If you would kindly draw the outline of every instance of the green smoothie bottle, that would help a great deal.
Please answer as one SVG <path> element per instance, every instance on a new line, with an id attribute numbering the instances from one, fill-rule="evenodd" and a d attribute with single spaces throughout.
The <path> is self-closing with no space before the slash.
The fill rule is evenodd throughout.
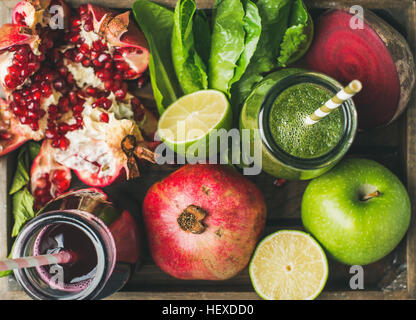
<path id="1" fill-rule="evenodd" d="M 280 70 L 270 75 L 257 85 L 244 104 L 240 118 L 240 130 L 250 130 L 250 146 L 253 147 L 261 143 L 262 147 L 262 169 L 273 176 L 290 180 L 301 180 L 314 178 L 329 170 L 345 155 L 352 143 L 357 129 L 357 117 L 353 100 L 347 100 L 344 104 L 316 123 L 312 125 L 305 124 L 305 119 L 340 90 L 343 86 L 335 80 L 325 75 L 300 69 L 289 68 Z"/>

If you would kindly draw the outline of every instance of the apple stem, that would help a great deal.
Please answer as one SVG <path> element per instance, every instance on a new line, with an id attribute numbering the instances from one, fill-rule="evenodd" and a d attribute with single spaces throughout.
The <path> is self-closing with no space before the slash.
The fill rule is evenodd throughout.
<path id="1" fill-rule="evenodd" d="M 377 190 L 373 192 L 366 195 L 361 198 L 361 201 L 366 201 L 371 199 L 375 197 L 378 197 L 380 194 L 381 193 Z"/>

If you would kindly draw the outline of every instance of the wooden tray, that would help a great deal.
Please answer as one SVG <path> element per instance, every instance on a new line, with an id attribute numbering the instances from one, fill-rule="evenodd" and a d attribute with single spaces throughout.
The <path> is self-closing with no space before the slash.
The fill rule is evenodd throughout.
<path id="1" fill-rule="evenodd" d="M 392 253 L 376 263 L 364 267 L 364 290 L 351 290 L 349 286 L 350 277 L 349 267 L 330 260 L 330 271 L 327 286 L 319 299 L 416 299 L 416 220 L 414 215 L 406 237 Z M 175 279 L 163 273 L 153 262 L 145 248 L 144 264 L 137 270 L 123 291 L 113 295 L 108 299 L 259 299 L 251 286 L 247 269 L 232 279 L 225 281 L 186 281 Z M 415 212 L 416 187 L 416 144 L 411 139 L 416 139 L 416 104 L 414 96 L 406 111 L 397 121 L 385 128 L 359 133 L 349 156 L 371 158 L 385 165 L 398 175 L 407 186 L 412 204 L 412 211 Z M 301 197 L 307 182 L 290 182 L 279 189 L 273 185 L 274 178 L 264 174 L 251 178 L 264 193 L 268 208 L 268 217 L 265 235 L 283 228 L 301 229 L 300 212 Z M 352 6 L 358 4 L 373 10 L 401 32 L 405 36 L 414 54 L 416 46 L 416 2 L 411 0 L 335 0 L 329 1 L 305 0 L 314 18 L 328 8 L 344 5 Z M 10 200 L 7 194 L 15 164 L 15 153 L 0 159 L 0 257 L 5 257 L 10 250 L 11 240 L 9 236 L 12 224 Z M 153 167 L 146 170 L 139 182 L 130 182 L 107 190 L 116 197 L 123 193 L 124 198 L 120 198 L 140 220 L 140 204 L 148 187 L 157 180 L 167 175 L 171 169 Z M 0 299 L 29 299 L 26 295 L 21 291 L 13 277 L 0 279 Z M 117 8 L 129 8 L 135 0 L 68 0 L 74 6 L 89 2 Z M 0 24 L 5 23 L 10 18 L 10 12 L 17 0 L 3 0 L 0 4 Z M 212 7 L 212 0 L 197 0 L 198 6 L 203 9 Z M 159 0 L 159 2 L 172 6 L 177 0 Z"/>

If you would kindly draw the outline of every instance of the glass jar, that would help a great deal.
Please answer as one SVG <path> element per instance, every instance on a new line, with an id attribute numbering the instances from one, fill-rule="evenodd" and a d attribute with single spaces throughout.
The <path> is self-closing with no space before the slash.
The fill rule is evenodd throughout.
<path id="1" fill-rule="evenodd" d="M 243 140 L 243 144 L 249 143 L 246 149 L 253 153 L 254 148 L 261 146 L 261 164 L 262 170 L 275 177 L 290 180 L 305 180 L 314 178 L 326 172 L 338 163 L 347 152 L 353 142 L 357 129 L 357 115 L 353 101 L 349 99 L 340 106 L 343 120 L 343 130 L 339 142 L 325 154 L 315 158 L 302 158 L 291 155 L 278 146 L 272 136 L 269 123 L 270 113 L 274 103 L 281 93 L 290 87 L 303 83 L 309 83 L 318 85 L 336 94 L 343 86 L 337 81 L 323 74 L 295 68 L 289 68 L 280 70 L 269 75 L 258 84 L 244 103 L 240 117 L 240 130 L 250 130 L 250 141 Z"/>
<path id="2" fill-rule="evenodd" d="M 59 252 L 60 249 L 73 248 L 76 243 L 70 243 L 79 240 L 80 244 L 76 245 L 83 253 L 75 252 L 83 264 L 73 264 L 67 269 L 59 265 L 47 266 L 14 270 L 15 277 L 20 285 L 28 295 L 34 299 L 45 300 L 57 299 L 61 300 L 76 299 L 100 299 L 110 295 L 121 289 L 129 279 L 139 258 L 139 235 L 136 223 L 130 214 L 115 207 L 111 202 L 107 201 L 107 197 L 102 191 L 94 189 L 85 189 L 64 194 L 45 206 L 38 215 L 25 226 L 19 234 L 14 245 L 12 254 L 13 258 Z M 88 274 L 71 278 L 70 282 L 66 282 L 64 272 L 70 272 L 74 274 L 84 271 L 76 269 L 84 268 Z M 43 252 L 48 246 L 57 250 L 52 252 Z M 85 269 L 89 262 L 94 268 Z"/>

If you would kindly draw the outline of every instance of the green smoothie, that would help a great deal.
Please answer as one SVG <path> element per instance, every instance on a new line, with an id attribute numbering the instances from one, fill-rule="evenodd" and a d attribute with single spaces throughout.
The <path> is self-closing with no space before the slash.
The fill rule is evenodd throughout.
<path id="1" fill-rule="evenodd" d="M 276 99 L 271 109 L 269 124 L 272 137 L 280 148 L 291 155 L 303 159 L 316 158 L 326 154 L 336 146 L 343 135 L 344 127 L 344 122 L 341 108 L 337 108 L 327 116 L 316 123 L 312 125 L 305 125 L 304 121 L 306 117 L 312 113 L 335 94 L 331 91 L 319 85 L 313 83 L 305 82 L 290 87 L 284 90 Z"/>

